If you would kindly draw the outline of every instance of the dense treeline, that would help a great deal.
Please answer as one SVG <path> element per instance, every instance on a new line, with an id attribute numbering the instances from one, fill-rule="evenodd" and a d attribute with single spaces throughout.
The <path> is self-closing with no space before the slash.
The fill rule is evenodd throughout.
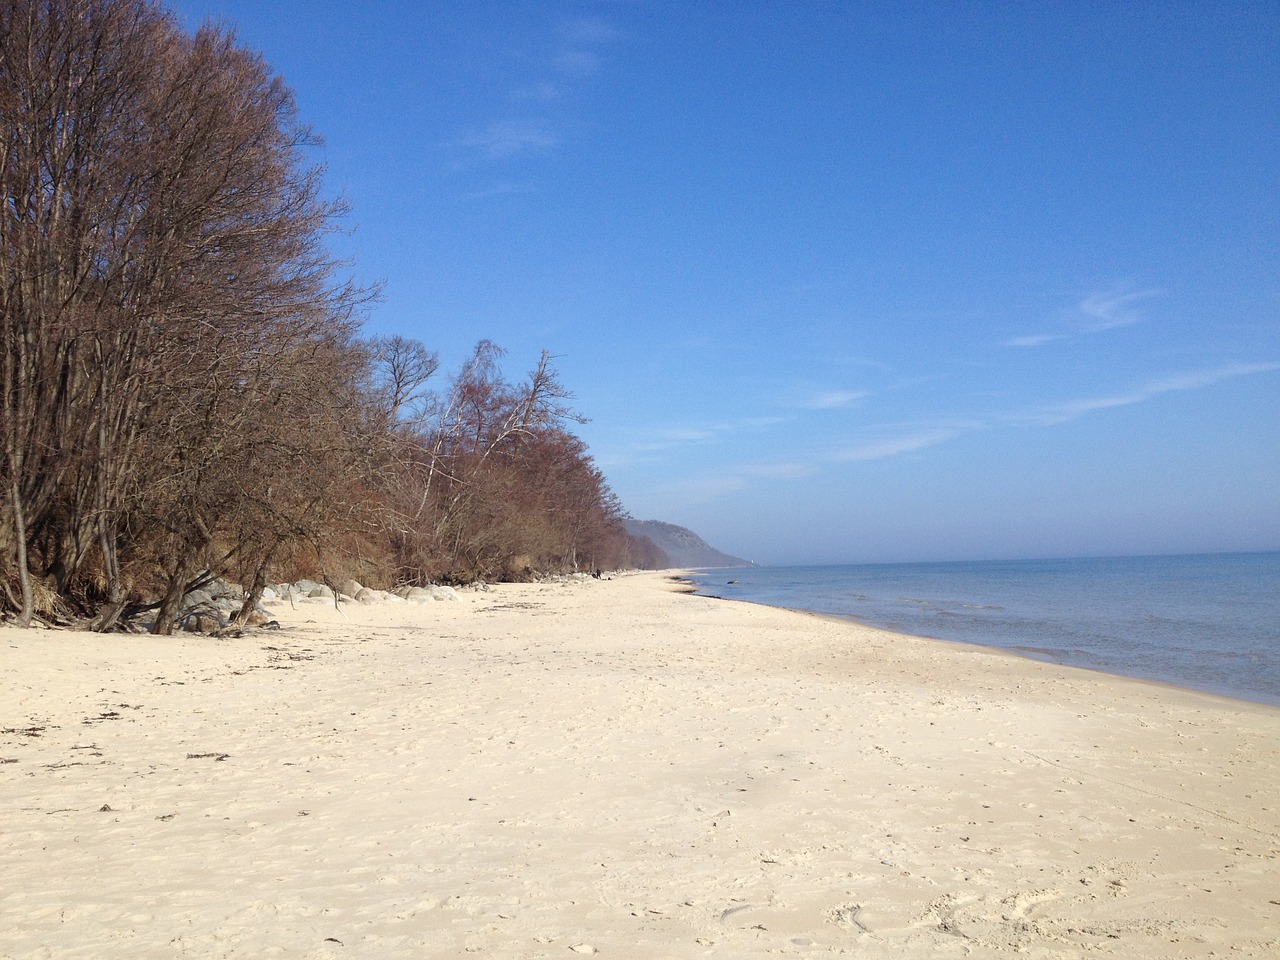
<path id="1" fill-rule="evenodd" d="M 522 384 L 507 383 L 499 367 L 500 348 L 481 340 L 469 360 L 442 391 L 431 390 L 429 380 L 439 363 L 418 343 L 394 337 L 372 342 L 380 410 L 385 411 L 387 452 L 379 473 L 385 515 L 395 521 L 388 542 L 396 579 L 404 583 L 434 579 L 461 582 L 477 578 L 522 579 L 539 572 L 660 565 L 666 560 L 650 541 L 630 537 L 623 528 L 623 510 L 580 439 L 568 429 L 578 419 L 567 405 L 569 397 L 545 352 Z"/>
<path id="2" fill-rule="evenodd" d="M 155 630 L 168 633 L 186 592 L 216 576 L 228 576 L 250 587 L 246 613 L 269 576 L 362 574 L 369 582 L 527 576 L 536 571 L 660 563 L 650 546 L 625 536 L 620 507 L 571 426 L 567 397 L 546 354 L 523 384 L 504 380 L 496 347 L 483 341 L 464 368 L 437 390 L 438 360 L 419 343 L 399 338 L 361 340 L 358 319 L 371 294 L 345 281 L 325 245 L 346 211 L 321 195 L 321 170 L 306 159 L 315 137 L 299 122 L 291 93 L 260 58 L 213 25 L 190 34 L 151 0 L 0 0 L 0 338 L 0 606 L 13 620 L 63 619 L 105 630 L 146 609 L 156 611 Z"/>

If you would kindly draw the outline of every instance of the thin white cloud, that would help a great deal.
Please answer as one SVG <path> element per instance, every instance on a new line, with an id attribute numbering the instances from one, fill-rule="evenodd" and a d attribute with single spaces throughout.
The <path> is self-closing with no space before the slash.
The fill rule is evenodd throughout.
<path id="1" fill-rule="evenodd" d="M 548 114 L 542 117 L 501 120 L 471 131 L 453 142 L 481 161 L 494 162 L 549 155 L 562 145 L 561 131 L 566 128 L 566 117 L 555 115 L 554 108 L 558 105 L 563 110 L 565 100 L 579 84 L 600 72 L 603 62 L 600 51 L 620 35 L 606 20 L 595 16 L 564 21 L 556 27 L 553 41 L 540 57 L 532 58 L 542 63 L 536 74 L 508 94 L 512 100 L 538 104 Z M 476 190 L 470 199 L 495 195 Z"/>
<path id="2" fill-rule="evenodd" d="M 721 441 L 736 431 L 794 421 L 798 417 L 749 419 L 698 426 L 681 426 L 659 431 L 652 442 L 631 445 L 628 453 L 602 459 L 601 463 L 631 465 L 665 463 L 670 478 L 660 489 L 663 496 L 687 503 L 703 503 L 726 499 L 757 486 L 789 481 L 813 475 L 831 464 L 868 463 L 916 454 L 971 434 L 997 427 L 1050 427 L 1096 412 L 1142 403 L 1167 394 L 1205 388 L 1231 379 L 1280 371 L 1280 361 L 1226 364 L 1152 379 L 1133 389 L 1037 408 L 1028 413 L 980 416 L 969 419 L 942 419 L 929 422 L 870 428 L 861 441 L 844 447 L 822 451 L 795 449 L 778 461 L 730 464 L 720 469 L 683 474 L 676 466 L 680 448 Z M 825 395 L 831 402 L 853 399 L 833 391 Z"/>
<path id="3" fill-rule="evenodd" d="M 542 60 L 542 68 L 547 74 L 524 86 L 517 87 L 511 94 L 514 99 L 548 102 L 563 98 L 573 91 L 575 83 L 586 79 L 598 73 L 603 65 L 604 59 L 599 50 L 619 37 L 619 33 L 606 21 L 597 17 L 565 21 L 556 28 L 556 43 Z"/>
<path id="4" fill-rule="evenodd" d="M 824 354 L 812 357 L 813 361 L 838 366 L 864 368 L 887 373 L 893 372 L 895 368 L 889 364 L 882 361 L 860 356 L 833 356 Z"/>
<path id="5" fill-rule="evenodd" d="M 697 425 L 659 427 L 655 426 L 647 430 L 644 436 L 629 443 L 623 451 L 619 451 L 613 455 L 616 462 L 655 462 L 672 452 L 700 445 L 718 443 L 739 433 L 766 430 L 791 421 L 791 417 L 771 416 L 761 416 Z"/>
<path id="6" fill-rule="evenodd" d="M 1066 334 L 1038 334 L 1018 337 L 1003 341 L 1002 345 L 1013 347 L 1038 347 L 1059 340 L 1066 339 Z"/>
<path id="7" fill-rule="evenodd" d="M 1178 374 L 1153 380 L 1126 392 L 1081 399 L 1040 409 L 1029 414 L 999 417 L 989 422 L 978 419 L 937 426 L 910 428 L 836 452 L 826 459 L 835 462 L 865 462 L 882 460 L 927 449 L 1001 422 L 1008 424 L 1020 423 L 1048 426 L 1064 423 L 1094 412 L 1142 403 L 1166 394 L 1204 388 L 1230 379 L 1270 372 L 1280 371 L 1280 361 L 1230 364 Z"/>
<path id="8" fill-rule="evenodd" d="M 629 451 L 611 451 L 606 448 L 593 455 L 596 466 L 606 473 L 661 462 L 661 457 L 633 450 Z"/>
<path id="9" fill-rule="evenodd" d="M 813 465 L 809 463 L 774 462 L 770 463 L 749 464 L 738 466 L 737 471 L 742 477 L 776 479 L 788 479 L 811 475 L 814 471 Z"/>
<path id="10" fill-rule="evenodd" d="M 653 439 L 632 444 L 631 449 L 643 452 L 656 452 L 690 444 L 704 442 L 711 439 L 715 436 L 715 432 L 707 429 L 689 428 L 667 428 L 657 432 Z"/>
<path id="11" fill-rule="evenodd" d="M 1086 319 L 1085 332 L 1100 332 L 1137 323 L 1142 319 L 1139 313 L 1131 309 L 1133 304 L 1161 295 L 1162 290 L 1152 288 L 1133 291 L 1117 289 L 1107 292 L 1095 293 L 1085 298 L 1078 307 L 1079 311 Z"/>
<path id="12" fill-rule="evenodd" d="M 1092 412 L 1142 403 L 1164 394 L 1198 389 L 1238 377 L 1280 370 L 1280 362 L 1234 364 L 1185 373 L 1151 381 L 1135 389 L 1122 393 L 1078 400 L 1047 408 L 1026 418 L 1047 425 L 1067 422 Z"/>
<path id="13" fill-rule="evenodd" d="M 977 428 L 977 424 L 966 427 L 954 427 L 917 430 L 900 435 L 886 438 L 862 444 L 837 452 L 830 459 L 836 462 L 864 462 L 881 460 L 926 449 L 945 442 Z"/>
<path id="14" fill-rule="evenodd" d="M 871 392 L 864 390 L 831 390 L 817 393 L 806 398 L 802 405 L 805 409 L 820 410 L 825 410 L 845 408 L 869 396 Z"/>
<path id="15" fill-rule="evenodd" d="M 1117 285 L 1108 290 L 1092 293 L 1066 312 L 1060 321 L 1067 329 L 1019 336 L 1002 341 L 1001 346 L 1020 348 L 1033 348 L 1083 335 L 1102 332 L 1136 324 L 1144 318 L 1134 306 L 1141 302 L 1162 295 L 1164 291 L 1156 288 L 1130 289 L 1122 285 Z"/>
<path id="16" fill-rule="evenodd" d="M 811 475 L 816 471 L 812 463 L 762 462 L 727 465 L 725 468 L 674 479 L 661 486 L 660 491 L 666 498 L 675 498 L 684 503 L 696 503 L 711 502 L 731 494 L 737 493 L 763 481 L 796 479 Z"/>
<path id="17" fill-rule="evenodd" d="M 519 119 L 495 122 L 458 140 L 460 146 L 474 150 L 487 160 L 495 161 L 530 155 L 546 155 L 560 143 L 558 136 L 545 121 L 537 119 Z"/>

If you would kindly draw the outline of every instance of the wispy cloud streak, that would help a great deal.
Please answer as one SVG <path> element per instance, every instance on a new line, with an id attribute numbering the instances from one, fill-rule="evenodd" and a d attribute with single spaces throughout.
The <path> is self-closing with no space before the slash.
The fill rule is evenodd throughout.
<path id="1" fill-rule="evenodd" d="M 1066 339 L 1067 334 L 1037 334 L 1018 337 L 1003 341 L 1002 345 L 1013 347 L 1038 347 L 1056 341 Z"/>
<path id="2" fill-rule="evenodd" d="M 976 423 L 958 427 L 923 429 L 858 445 L 838 452 L 829 458 L 835 462 L 865 462 L 882 460 L 927 449 L 977 429 L 982 425 Z"/>
<path id="3" fill-rule="evenodd" d="M 1051 426 L 1068 422 L 1092 413 L 1147 402 L 1167 394 L 1205 388 L 1227 380 L 1280 370 L 1280 361 L 1230 364 L 1155 379 L 1129 391 L 1082 399 L 1046 407 L 1027 413 L 969 420 L 950 424 L 904 428 L 900 431 L 838 451 L 826 459 L 835 462 L 871 462 L 922 451 L 968 434 L 998 426 L 1020 424 Z"/>
<path id="4" fill-rule="evenodd" d="M 1092 412 L 1143 403 L 1164 394 L 1198 389 L 1239 377 L 1280 370 L 1280 362 L 1234 364 L 1180 374 L 1151 381 L 1135 389 L 1122 393 L 1078 400 L 1050 407 L 1025 417 L 1029 421 L 1049 425 L 1067 422 Z"/>
<path id="5" fill-rule="evenodd" d="M 1001 341 L 1002 346 L 1018 348 L 1033 348 L 1083 335 L 1098 333 L 1135 324 L 1143 319 L 1142 314 L 1133 307 L 1140 302 L 1162 295 L 1164 291 L 1154 288 L 1130 290 L 1119 286 L 1110 290 L 1092 293 L 1067 312 L 1062 322 L 1068 329 L 1020 336 Z"/>
<path id="6" fill-rule="evenodd" d="M 1134 324 L 1141 320 L 1141 315 L 1129 308 L 1134 304 L 1160 295 L 1164 292 L 1155 288 L 1128 292 L 1115 290 L 1105 293 L 1096 293 L 1086 298 L 1079 306 L 1079 312 L 1087 318 L 1085 332 L 1100 332 Z"/>
<path id="7" fill-rule="evenodd" d="M 560 138 L 544 121 L 532 119 L 495 122 L 480 130 L 472 132 L 458 141 L 459 145 L 476 151 L 487 160 L 494 161 L 529 155 L 545 155 L 559 145 Z"/>
<path id="8" fill-rule="evenodd" d="M 814 410 L 827 410 L 845 408 L 869 396 L 871 392 L 864 390 L 831 390 L 817 393 L 805 399 L 802 404 L 804 408 Z"/>
<path id="9" fill-rule="evenodd" d="M 816 467 L 811 463 L 798 463 L 779 461 L 735 464 L 713 472 L 703 472 L 669 481 L 660 488 L 664 496 L 673 497 L 684 503 L 701 503 L 710 502 L 747 489 L 757 484 L 798 479 L 816 473 Z"/>
<path id="10" fill-rule="evenodd" d="M 1280 371 L 1280 361 L 1227 364 L 1155 378 L 1132 389 L 1016 412 L 868 427 L 856 441 L 833 449 L 796 448 L 781 437 L 774 447 L 782 455 L 775 461 L 733 464 L 721 470 L 696 472 L 679 478 L 679 468 L 663 492 L 693 501 L 711 501 L 763 483 L 800 478 L 820 472 L 825 465 L 878 462 L 915 454 L 979 432 L 1012 427 L 1050 427 L 1098 412 L 1144 403 L 1168 394 L 1203 389 L 1228 380 Z M 793 418 L 764 417 L 702 426 L 674 427 L 659 432 L 648 442 L 631 444 L 629 462 L 666 462 L 673 467 L 672 453 L 694 445 L 723 442 L 733 433 L 792 422 Z M 826 398 L 828 405 L 813 404 L 810 409 L 830 409 L 856 401 L 855 391 L 833 392 L 814 396 L 814 400 Z"/>
<path id="11" fill-rule="evenodd" d="M 600 72 L 604 62 L 603 49 L 618 37 L 617 31 L 605 20 L 598 18 L 582 18 L 563 22 L 556 28 L 554 42 L 538 59 L 542 65 L 526 84 L 509 91 L 510 100 L 525 103 L 525 108 L 540 115 L 499 120 L 472 130 L 452 143 L 466 151 L 472 160 L 490 163 L 550 155 L 560 147 L 567 118 L 558 115 L 554 107 L 558 102 L 563 113 L 563 101 L 582 83 Z"/>

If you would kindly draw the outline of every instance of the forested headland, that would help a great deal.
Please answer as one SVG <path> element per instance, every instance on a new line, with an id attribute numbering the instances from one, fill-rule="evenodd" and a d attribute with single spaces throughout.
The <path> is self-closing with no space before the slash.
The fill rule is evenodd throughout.
<path id="1" fill-rule="evenodd" d="M 217 577 L 245 585 L 247 614 L 269 580 L 305 575 L 332 580 L 350 575 L 376 585 L 530 577 L 542 573 L 663 564 L 660 550 L 623 530 L 624 511 L 573 428 L 579 422 L 549 353 L 532 359 L 527 377 L 509 379 L 499 347 L 482 339 L 461 369 L 446 373 L 428 346 L 401 336 L 366 338 L 360 328 L 377 292 L 352 280 L 327 247 L 349 212 L 322 192 L 322 171 L 308 156 L 317 139 L 301 120 L 285 81 L 222 26 L 206 25 L 190 34 L 166 9 L 148 0 L 0 0 L 0 259 L 0 338 L 0 609 L 11 623 L 68 623 L 107 631 L 147 612 L 157 632 L 170 632 L 185 594 Z"/>

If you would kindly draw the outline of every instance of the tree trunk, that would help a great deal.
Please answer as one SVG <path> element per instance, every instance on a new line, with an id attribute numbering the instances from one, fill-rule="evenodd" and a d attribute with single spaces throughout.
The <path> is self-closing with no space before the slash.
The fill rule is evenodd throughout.
<path id="1" fill-rule="evenodd" d="M 120 577 L 118 553 L 114 537 L 108 526 L 104 524 L 101 529 L 100 542 L 104 572 L 107 579 L 107 599 L 102 605 L 90 628 L 93 632 L 107 632 L 115 627 L 125 606 L 124 592 Z"/>
<path id="2" fill-rule="evenodd" d="M 34 612 L 34 598 L 28 562 L 26 538 L 26 528 L 16 469 L 11 478 L 9 491 L 14 519 L 15 550 L 17 571 L 21 594 L 21 605 L 16 622 L 18 626 L 26 627 L 30 625 Z"/>
<path id="3" fill-rule="evenodd" d="M 171 635 L 177 616 L 181 611 L 182 602 L 186 595 L 189 584 L 189 576 L 193 567 L 191 552 L 184 550 L 171 577 L 151 632 L 156 635 Z"/>
<path id="4" fill-rule="evenodd" d="M 240 610 L 231 618 L 232 622 L 241 625 L 246 624 L 260 602 L 266 586 L 268 569 L 277 547 L 273 546 L 267 552 L 256 567 L 252 582 Z"/>
<path id="5" fill-rule="evenodd" d="M 107 582 L 107 597 L 90 628 L 95 632 L 106 632 L 114 628 L 125 605 L 124 589 L 121 581 L 118 548 L 111 514 L 106 508 L 107 492 L 105 487 L 99 487 L 98 503 L 99 507 L 98 518 L 99 546 L 104 575 Z"/>

